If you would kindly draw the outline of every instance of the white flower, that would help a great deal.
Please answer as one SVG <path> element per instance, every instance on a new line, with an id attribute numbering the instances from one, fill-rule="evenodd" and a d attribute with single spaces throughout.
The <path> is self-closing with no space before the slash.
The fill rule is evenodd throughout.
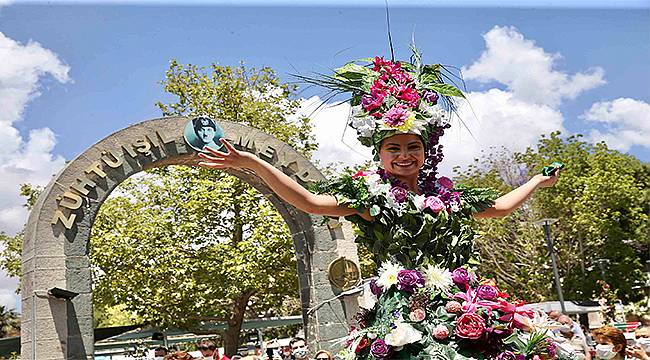
<path id="1" fill-rule="evenodd" d="M 426 206 L 425 207 L 425 202 L 426 196 L 424 195 L 415 195 L 413 199 L 413 202 L 416 207 L 419 211 L 422 211 Z"/>
<path id="2" fill-rule="evenodd" d="M 350 122 L 351 127 L 357 130 L 360 135 L 364 137 L 371 137 L 375 129 L 375 122 L 374 118 L 367 116 L 363 114 L 359 114 L 360 116 L 353 117 Z"/>
<path id="3" fill-rule="evenodd" d="M 379 174 L 372 174 L 364 178 L 368 187 L 369 192 L 374 196 L 383 195 L 390 190 L 391 186 L 389 183 L 382 183 L 381 178 Z"/>
<path id="4" fill-rule="evenodd" d="M 417 342 L 422 339 L 422 333 L 409 324 L 401 322 L 397 322 L 395 328 L 389 333 L 385 337 L 385 343 L 392 346 L 397 347 L 405 346 L 405 345 Z"/>
<path id="5" fill-rule="evenodd" d="M 396 211 L 398 215 L 398 216 L 402 216 L 402 214 L 405 209 L 405 207 L 406 203 L 398 203 L 390 192 L 390 186 L 389 186 L 385 193 L 382 195 L 384 195 L 386 199 L 386 203 L 387 207 L 392 209 Z"/>
<path id="6" fill-rule="evenodd" d="M 426 268 L 422 269 L 423 275 L 425 279 L 425 285 L 430 288 L 434 288 L 445 291 L 453 284 L 452 274 L 449 270 L 438 267 L 439 266 L 428 265 Z"/>
<path id="7" fill-rule="evenodd" d="M 377 298 L 372 292 L 370 288 L 370 284 L 368 283 L 364 285 L 363 291 L 363 295 L 360 297 L 358 297 L 358 303 L 360 307 L 366 309 L 370 310 L 374 309 L 376 303 L 378 299 Z"/>
<path id="8" fill-rule="evenodd" d="M 548 334 L 552 334 L 552 331 L 557 329 L 562 325 L 549 318 L 545 312 L 541 310 L 535 309 L 533 318 L 526 317 L 522 317 L 522 321 L 527 331 L 531 333 L 536 332 L 544 332 Z"/>
<path id="9" fill-rule="evenodd" d="M 438 105 L 433 105 L 433 106 L 426 104 L 425 100 L 420 103 L 420 110 L 427 119 L 428 117 L 428 123 L 439 126 L 447 122 L 448 120 L 448 116 L 447 111 Z"/>
<path id="10" fill-rule="evenodd" d="M 380 274 L 378 279 L 377 284 L 381 286 L 385 289 L 389 289 L 393 285 L 398 283 L 397 277 L 399 272 L 404 269 L 401 265 L 388 262 L 384 262 L 381 267 L 379 274 Z"/>

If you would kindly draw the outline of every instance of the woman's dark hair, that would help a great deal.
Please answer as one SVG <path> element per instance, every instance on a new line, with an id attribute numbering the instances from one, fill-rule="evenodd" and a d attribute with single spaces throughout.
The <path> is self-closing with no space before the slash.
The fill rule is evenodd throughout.
<path id="1" fill-rule="evenodd" d="M 204 127 L 210 127 L 214 129 L 215 131 L 217 130 L 216 125 L 212 119 L 205 117 L 197 117 L 192 119 L 193 128 L 196 135 L 199 136 L 198 131 L 200 129 Z"/>

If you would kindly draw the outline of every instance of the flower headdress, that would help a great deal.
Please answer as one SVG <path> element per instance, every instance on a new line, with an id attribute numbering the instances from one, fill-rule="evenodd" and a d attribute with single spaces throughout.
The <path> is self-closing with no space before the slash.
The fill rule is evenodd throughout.
<path id="1" fill-rule="evenodd" d="M 348 123 L 357 132 L 359 141 L 366 146 L 373 147 L 376 156 L 383 139 L 398 134 L 415 134 L 421 136 L 426 148 L 426 159 L 422 174 L 423 177 L 435 176 L 437 165 L 442 159 L 442 146 L 438 144 L 439 138 L 449 126 L 449 113 L 456 111 L 455 98 L 465 98 L 464 94 L 450 81 L 454 75 L 442 64 L 422 64 L 420 51 L 413 44 L 410 62 L 386 60 L 382 57 L 368 58 L 352 61 L 335 70 L 333 75 L 322 75 L 318 78 L 297 76 L 300 80 L 330 89 L 335 94 L 352 92 L 351 104 L 352 108 Z"/>

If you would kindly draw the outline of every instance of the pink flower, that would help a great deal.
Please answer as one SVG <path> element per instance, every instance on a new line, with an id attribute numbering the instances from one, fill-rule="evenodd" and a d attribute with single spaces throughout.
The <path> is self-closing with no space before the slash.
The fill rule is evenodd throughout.
<path id="1" fill-rule="evenodd" d="M 454 333 L 459 337 L 467 339 L 476 339 L 480 338 L 483 334 L 485 330 L 485 322 L 483 318 L 479 315 L 475 313 L 465 313 L 459 317 L 456 323 L 456 327 Z"/>
<path id="2" fill-rule="evenodd" d="M 476 312 L 479 308 L 483 308 L 487 310 L 488 314 L 491 314 L 492 310 L 499 308 L 499 303 L 491 301 L 483 300 L 479 299 L 476 295 L 473 289 L 468 285 L 466 292 L 460 292 L 455 294 L 453 298 L 463 300 L 462 306 L 462 310 L 467 313 Z"/>
<path id="3" fill-rule="evenodd" d="M 420 308 L 419 308 L 410 312 L 409 317 L 409 319 L 413 322 L 420 322 L 424 320 L 426 316 L 426 311 Z"/>
<path id="4" fill-rule="evenodd" d="M 392 127 L 397 127 L 403 124 L 408 118 L 410 114 L 408 110 L 404 106 L 400 104 L 396 104 L 395 106 L 385 113 L 383 119 L 386 124 Z"/>
<path id="5" fill-rule="evenodd" d="M 378 108 L 382 105 L 384 100 L 388 94 L 384 91 L 379 81 L 375 81 L 375 83 L 371 89 L 371 93 L 361 97 L 361 104 L 364 109 L 369 112 Z"/>
<path id="6" fill-rule="evenodd" d="M 446 339 L 449 335 L 449 330 L 446 326 L 442 325 L 438 325 L 432 330 L 433 335 L 436 339 L 441 340 Z"/>
<path id="7" fill-rule="evenodd" d="M 397 203 L 401 203 L 405 202 L 408 198 L 408 191 L 402 187 L 396 186 L 392 188 L 391 187 L 390 193 L 393 198 Z"/>
<path id="8" fill-rule="evenodd" d="M 442 176 L 436 180 L 438 185 L 439 185 L 443 188 L 451 190 L 452 189 L 453 189 L 454 184 L 452 180 L 447 177 Z"/>
<path id="9" fill-rule="evenodd" d="M 412 82 L 413 82 L 413 78 L 408 72 L 404 71 L 400 71 L 393 74 L 393 79 L 400 84 L 408 84 Z"/>
<path id="10" fill-rule="evenodd" d="M 425 199 L 424 203 L 425 207 L 429 207 L 432 211 L 436 213 L 436 214 L 445 209 L 445 205 L 443 201 L 439 198 L 435 196 L 430 196 Z"/>
<path id="11" fill-rule="evenodd" d="M 360 171 L 353 175 L 352 178 L 355 179 L 359 178 L 360 177 L 364 177 L 375 173 L 374 171 L 368 170 L 366 171 Z"/>
<path id="12" fill-rule="evenodd" d="M 510 322 L 516 327 L 522 329 L 526 326 L 527 320 L 533 318 L 534 314 L 533 310 L 526 305 L 522 303 L 517 304 L 513 304 L 503 300 L 500 300 L 494 309 L 496 309 L 503 314 L 498 320 Z"/>
<path id="13" fill-rule="evenodd" d="M 410 107 L 416 107 L 420 99 L 420 96 L 415 88 L 404 85 L 400 85 L 397 90 L 397 94 L 396 97 L 400 100 L 407 102 Z"/>
<path id="14" fill-rule="evenodd" d="M 450 313 L 458 313 L 462 312 L 462 306 L 459 302 L 455 301 L 449 301 L 445 306 L 446 311 Z"/>

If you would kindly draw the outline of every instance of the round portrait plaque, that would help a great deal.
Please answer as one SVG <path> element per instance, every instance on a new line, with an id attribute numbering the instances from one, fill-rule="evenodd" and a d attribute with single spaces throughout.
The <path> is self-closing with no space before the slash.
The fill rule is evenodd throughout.
<path id="1" fill-rule="evenodd" d="M 192 119 L 185 125 L 184 132 L 184 138 L 187 144 L 193 149 L 200 152 L 206 152 L 205 148 L 208 147 L 218 150 L 223 146 L 219 140 L 224 137 L 224 129 L 212 119 L 204 116 L 200 116 Z"/>
<path id="2" fill-rule="evenodd" d="M 357 287 L 361 280 L 361 275 L 360 270 L 357 264 L 351 260 L 341 257 L 330 263 L 328 270 L 328 276 L 331 283 L 338 288 L 344 291 Z"/>

